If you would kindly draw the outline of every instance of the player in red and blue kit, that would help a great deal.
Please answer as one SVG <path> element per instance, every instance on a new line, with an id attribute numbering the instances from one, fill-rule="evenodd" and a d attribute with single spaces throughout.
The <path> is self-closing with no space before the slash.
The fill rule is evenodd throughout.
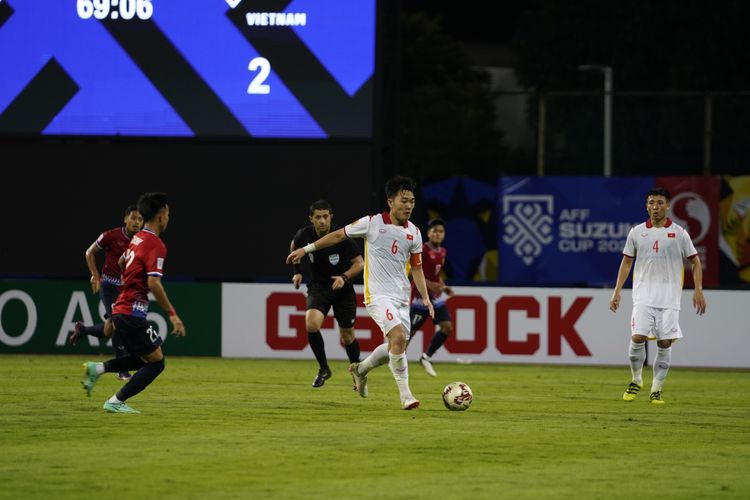
<path id="1" fill-rule="evenodd" d="M 421 354 L 419 361 L 429 375 L 437 376 L 431 361 L 431 357 L 444 343 L 452 330 L 452 322 L 446 303 L 447 296 L 453 295 L 453 291 L 447 287 L 440 276 L 445 264 L 447 251 L 442 245 L 446 234 L 444 221 L 440 219 L 433 219 L 428 224 L 427 236 L 429 240 L 423 245 L 422 260 L 422 267 L 431 301 L 434 307 L 434 313 L 433 324 L 438 326 L 431 340 L 427 351 Z M 412 282 L 412 299 L 410 308 L 411 326 L 409 342 L 430 316 L 428 309 L 424 305 L 420 295 Z"/>
<path id="2" fill-rule="evenodd" d="M 111 323 L 106 327 L 112 314 L 112 306 L 118 297 L 122 283 L 121 270 L 117 262 L 127 248 L 134 234 L 140 231 L 143 225 L 142 217 L 135 204 L 127 207 L 124 217 L 124 225 L 104 232 L 90 246 L 85 253 L 85 259 L 91 274 L 90 282 L 93 294 L 98 293 L 105 308 L 105 319 L 107 323 L 101 323 L 87 327 L 81 321 L 77 322 L 69 339 L 70 345 L 75 345 L 84 334 L 99 338 L 109 337 L 112 333 Z M 116 357 L 122 357 L 128 355 L 119 336 L 115 334 L 112 338 L 112 344 Z M 100 274 L 97 267 L 96 254 L 104 250 L 105 260 Z M 130 374 L 126 371 L 118 374 L 118 379 L 125 380 L 130 379 Z"/>
<path id="3" fill-rule="evenodd" d="M 169 220 L 169 208 L 165 193 L 145 193 L 139 198 L 138 209 L 144 220 L 144 229 L 133 237 L 125 253 L 120 259 L 120 265 L 124 269 L 122 290 L 112 310 L 112 320 L 115 330 L 121 337 L 130 356 L 112 359 L 103 363 L 86 362 L 83 385 L 89 397 L 101 373 L 137 370 L 131 378 L 117 393 L 104 403 L 104 411 L 116 413 L 140 413 L 127 405 L 126 400 L 143 391 L 164 369 L 164 356 L 161 349 L 162 339 L 147 320 L 149 302 L 148 293 L 152 293 L 160 306 L 168 313 L 173 326 L 173 335 L 185 336 L 185 327 L 169 301 L 161 281 L 167 250 L 159 236 L 167 227 Z"/>

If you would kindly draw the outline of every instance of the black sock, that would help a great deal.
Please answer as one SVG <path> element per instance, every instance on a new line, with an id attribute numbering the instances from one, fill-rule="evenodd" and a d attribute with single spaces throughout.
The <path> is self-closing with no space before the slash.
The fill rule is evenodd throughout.
<path id="1" fill-rule="evenodd" d="M 149 363 L 144 364 L 117 393 L 116 396 L 120 401 L 125 401 L 141 392 L 163 371 L 165 366 L 164 359 L 157 362 Z"/>
<path id="2" fill-rule="evenodd" d="M 104 323 L 100 323 L 90 327 L 83 327 L 83 334 L 99 338 L 104 338 Z"/>
<path id="3" fill-rule="evenodd" d="M 357 339 L 353 339 L 355 340 L 351 344 L 344 346 L 350 363 L 359 362 L 360 360 L 360 347 Z"/>
<path id="4" fill-rule="evenodd" d="M 118 373 L 132 370 L 136 370 L 144 366 L 145 364 L 139 356 L 130 356 L 117 358 L 104 362 L 104 371 L 110 373 Z"/>
<path id="5" fill-rule="evenodd" d="M 444 343 L 448 336 L 449 335 L 444 334 L 441 330 L 437 330 L 434 334 L 432 338 L 429 346 L 426 352 L 427 356 L 431 357 Z"/>
<path id="6" fill-rule="evenodd" d="M 325 351 L 324 342 L 321 333 L 318 331 L 314 332 L 308 332 L 308 341 L 321 369 L 328 369 L 327 359 Z"/>
<path id="7" fill-rule="evenodd" d="M 119 358 L 126 357 L 130 355 L 125 348 L 124 343 L 120 335 L 117 331 L 114 331 L 111 337 L 113 349 L 116 357 Z"/>

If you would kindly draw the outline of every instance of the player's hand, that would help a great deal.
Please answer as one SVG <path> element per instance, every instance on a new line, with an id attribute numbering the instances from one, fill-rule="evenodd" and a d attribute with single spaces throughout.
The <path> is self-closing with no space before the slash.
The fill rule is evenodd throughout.
<path id="1" fill-rule="evenodd" d="M 92 275 L 90 279 L 91 287 L 93 294 L 97 294 L 99 292 L 100 286 L 100 282 L 99 277 Z"/>
<path id="2" fill-rule="evenodd" d="M 181 319 L 175 314 L 169 317 L 172 323 L 173 327 L 172 335 L 181 337 L 186 335 L 186 330 L 184 325 Z"/>
<path id="3" fill-rule="evenodd" d="M 442 290 L 445 294 L 449 296 L 453 296 L 454 294 L 453 290 L 449 287 L 448 286 L 444 286 Z"/>
<path id="4" fill-rule="evenodd" d="M 609 308 L 612 312 L 616 312 L 619 307 L 621 297 L 619 292 L 614 292 L 610 300 L 610 303 Z"/>
<path id="5" fill-rule="evenodd" d="M 286 261 L 287 264 L 299 264 L 302 258 L 305 254 L 304 248 L 297 248 L 287 256 Z"/>
<path id="6" fill-rule="evenodd" d="M 295 289 L 299 289 L 302 279 L 302 274 L 300 273 L 295 273 L 292 279 L 293 286 L 294 284 Z"/>
<path id="7" fill-rule="evenodd" d="M 702 290 L 696 289 L 693 295 L 693 305 L 695 309 L 697 314 L 702 315 L 705 313 L 706 307 L 706 302 Z"/>
<path id="8" fill-rule="evenodd" d="M 114 331 L 114 325 L 111 319 L 112 318 L 107 318 L 104 324 L 103 334 L 106 337 L 110 339 Z"/>
<path id="9" fill-rule="evenodd" d="M 433 305 L 429 299 L 423 299 L 423 304 L 428 308 L 430 317 L 434 319 L 434 314 L 435 316 Z"/>
<path id="10" fill-rule="evenodd" d="M 331 276 L 331 277 L 334 281 L 333 280 L 332 289 L 334 290 L 342 289 L 346 282 L 342 277 L 343 276 Z"/>

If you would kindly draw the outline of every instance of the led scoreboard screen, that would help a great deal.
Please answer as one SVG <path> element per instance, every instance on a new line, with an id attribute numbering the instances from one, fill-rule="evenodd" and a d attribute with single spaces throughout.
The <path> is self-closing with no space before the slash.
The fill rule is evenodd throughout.
<path id="1" fill-rule="evenodd" d="M 372 137 L 375 54 L 376 0 L 0 0 L 0 134 L 123 136 L 303 138 L 308 139 Z"/>

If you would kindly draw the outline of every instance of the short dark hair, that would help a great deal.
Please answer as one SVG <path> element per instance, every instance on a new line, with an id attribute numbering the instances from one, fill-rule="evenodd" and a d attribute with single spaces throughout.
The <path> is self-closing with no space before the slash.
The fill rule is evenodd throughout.
<path id="1" fill-rule="evenodd" d="M 311 204 L 309 207 L 309 215 L 312 216 L 315 210 L 328 210 L 332 215 L 333 211 L 332 205 L 327 201 L 323 199 L 319 199 Z"/>
<path id="2" fill-rule="evenodd" d="M 138 209 L 137 205 L 133 204 L 132 204 L 128 206 L 125 211 L 125 217 L 129 216 L 131 212 L 136 211 L 138 211 Z"/>
<path id="3" fill-rule="evenodd" d="M 664 188 L 660 187 L 655 187 L 647 192 L 646 198 L 648 199 L 649 196 L 661 196 L 665 197 L 669 202 L 670 198 L 670 194 L 668 190 Z"/>
<path id="4" fill-rule="evenodd" d="M 429 230 L 437 226 L 441 226 L 445 229 L 446 225 L 444 220 L 439 218 L 435 218 L 431 220 L 430 220 L 427 225 L 428 229 Z"/>
<path id="5" fill-rule="evenodd" d="M 154 219 L 163 208 L 167 206 L 167 195 L 163 192 L 148 192 L 141 195 L 137 202 L 138 210 L 142 215 L 144 222 L 148 222 Z"/>
<path id="6" fill-rule="evenodd" d="M 385 188 L 385 194 L 388 199 L 394 198 L 400 191 L 409 191 L 414 193 L 416 189 L 416 182 L 411 178 L 404 176 L 396 176 L 387 181 Z"/>

